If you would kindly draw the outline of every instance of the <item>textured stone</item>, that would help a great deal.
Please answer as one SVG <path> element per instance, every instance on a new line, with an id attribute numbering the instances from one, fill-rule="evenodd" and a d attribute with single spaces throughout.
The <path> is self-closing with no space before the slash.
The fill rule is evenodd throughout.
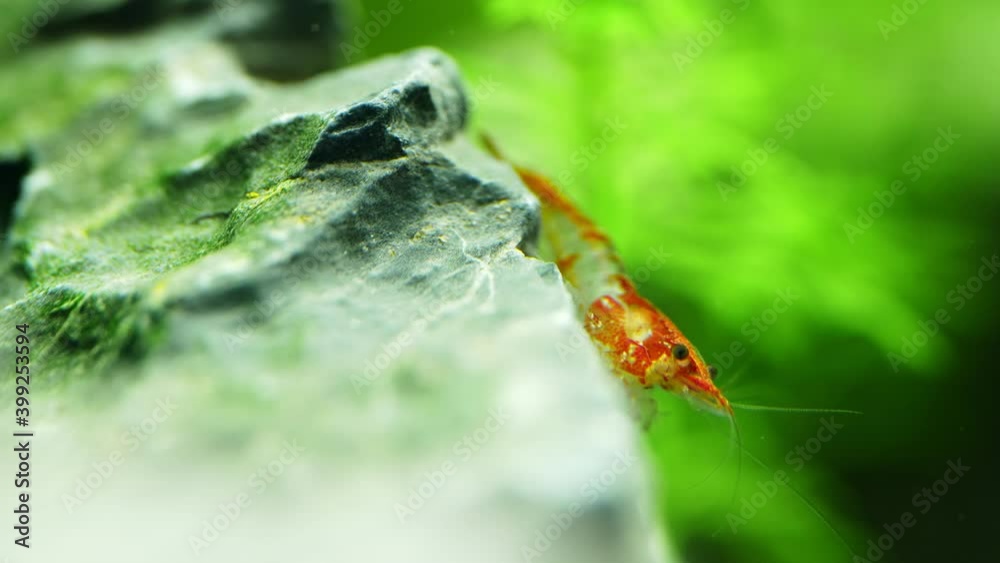
<path id="1" fill-rule="evenodd" d="M 35 540 L 38 560 L 164 561 L 373 561 L 523 561 L 529 548 L 545 551 L 539 561 L 662 561 L 633 424 L 626 413 L 621 390 L 590 346 L 555 267 L 523 255 L 538 232 L 538 205 L 509 167 L 487 156 L 464 137 L 468 105 L 455 64 L 436 50 L 417 50 L 293 85 L 265 84 L 241 75 L 233 58 L 210 44 L 133 66 L 125 91 L 144 90 L 141 101 L 96 95 L 79 118 L 29 133 L 15 122 L 0 123 L 32 159 L 7 245 L 0 329 L 7 343 L 14 323 L 30 322 L 35 356 L 35 418 L 46 430 L 35 461 L 43 485 L 33 509 L 48 531 Z M 115 126 L 96 142 L 87 133 L 106 119 Z M 90 148 L 75 161 L 72 146 Z"/>

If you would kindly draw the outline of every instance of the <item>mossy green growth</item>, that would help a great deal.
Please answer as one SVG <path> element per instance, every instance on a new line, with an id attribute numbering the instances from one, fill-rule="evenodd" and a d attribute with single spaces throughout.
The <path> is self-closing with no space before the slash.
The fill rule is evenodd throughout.
<path id="1" fill-rule="evenodd" d="M 48 344 L 39 351 L 53 380 L 98 369 L 107 363 L 147 347 L 157 322 L 159 301 L 150 297 L 164 276 L 228 245 L 239 244 L 239 234 L 281 214 L 280 188 L 292 188 L 326 122 L 322 113 L 305 113 L 273 121 L 270 105 L 245 102 L 205 127 L 203 114 L 191 114 L 175 96 L 173 69 L 154 61 L 126 66 L 114 59 L 90 74 L 93 83 L 82 82 L 70 90 L 78 102 L 67 107 L 64 96 L 40 96 L 28 111 L 8 94 L 0 98 L 0 106 L 10 110 L 0 127 L 16 152 L 29 148 L 34 165 L 19 201 L 3 260 L 8 273 L 3 298 L 14 302 L 0 313 L 4 327 L 30 319 L 33 333 Z M 59 91 L 60 65 L 35 73 L 27 65 L 16 65 L 3 71 L 12 82 L 22 78 L 28 90 Z M 72 45 L 51 48 L 54 53 L 70 54 Z M 47 116 L 47 123 L 30 117 Z"/>

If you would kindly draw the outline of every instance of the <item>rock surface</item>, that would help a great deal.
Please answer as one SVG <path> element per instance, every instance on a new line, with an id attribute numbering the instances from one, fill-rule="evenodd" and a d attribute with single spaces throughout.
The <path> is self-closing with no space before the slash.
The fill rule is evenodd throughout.
<path id="1" fill-rule="evenodd" d="M 455 65 L 439 51 L 418 50 L 296 84 L 274 85 L 247 78 L 229 51 L 209 43 L 144 59 L 85 41 L 53 48 L 102 60 L 74 113 L 54 108 L 44 127 L 24 113 L 0 121 L 10 162 L 30 161 L 5 249 L 0 331 L 9 343 L 15 323 L 30 323 L 33 352 L 33 422 L 40 437 L 34 465 L 38 479 L 34 517 L 45 533 L 32 540 L 37 561 L 504 561 L 664 561 L 636 437 L 620 390 L 589 345 L 555 267 L 523 255 L 539 228 L 537 203 L 509 167 L 484 155 L 463 136 L 468 104 Z"/>
<path id="2" fill-rule="evenodd" d="M 100 33 L 111 36 L 145 33 L 171 39 L 170 43 L 189 40 L 192 36 L 224 41 L 231 48 L 244 67 L 253 75 L 273 80 L 300 80 L 330 69 L 337 64 L 339 57 L 336 45 L 343 35 L 344 3 L 337 0 L 9 0 L 4 3 L 5 13 L 0 16 L 0 34 L 11 49 L 0 48 L 0 60 L 19 55 L 37 45 L 80 34 Z M 135 41 L 128 48 L 136 48 Z"/>

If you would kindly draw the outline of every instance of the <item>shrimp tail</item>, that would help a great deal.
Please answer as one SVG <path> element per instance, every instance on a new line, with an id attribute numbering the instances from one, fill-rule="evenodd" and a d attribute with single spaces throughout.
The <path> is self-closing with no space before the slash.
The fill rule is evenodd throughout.
<path id="1" fill-rule="evenodd" d="M 541 202 L 542 226 L 538 254 L 555 263 L 572 291 L 577 303 L 581 304 L 581 314 L 585 313 L 590 304 L 603 295 L 620 293 L 624 291 L 619 280 L 625 275 L 623 264 L 608 236 L 577 208 L 553 183 L 543 176 L 525 168 L 510 164 L 522 181 Z M 483 144 L 489 153 L 499 160 L 507 162 L 495 141 L 485 133 L 481 135 Z"/>

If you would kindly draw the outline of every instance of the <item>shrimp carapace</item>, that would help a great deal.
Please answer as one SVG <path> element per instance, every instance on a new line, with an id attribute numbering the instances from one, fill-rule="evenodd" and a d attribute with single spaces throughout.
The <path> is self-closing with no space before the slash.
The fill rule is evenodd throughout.
<path id="1" fill-rule="evenodd" d="M 610 239 L 546 178 L 529 170 L 514 166 L 523 183 L 538 197 L 542 206 L 542 228 L 539 254 L 557 265 L 578 305 L 585 329 L 608 360 L 616 375 L 627 383 L 647 388 L 659 387 L 689 399 L 694 404 L 730 418 L 734 415 L 728 401 L 714 383 L 715 368 L 705 363 L 697 350 L 670 319 L 650 302 L 641 296 L 625 272 L 623 264 Z M 504 160 L 494 143 L 484 135 L 484 143 L 497 159 Z"/>

